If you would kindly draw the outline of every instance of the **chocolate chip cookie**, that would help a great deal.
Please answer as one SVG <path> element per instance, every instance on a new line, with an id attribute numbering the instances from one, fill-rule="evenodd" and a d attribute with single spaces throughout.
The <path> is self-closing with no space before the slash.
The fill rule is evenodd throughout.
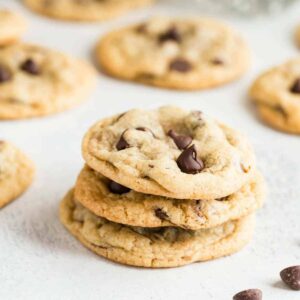
<path id="1" fill-rule="evenodd" d="M 199 111 L 186 111 L 177 107 L 167 106 L 154 110 L 148 110 L 134 109 L 122 114 L 105 119 L 95 124 L 87 133 L 83 142 L 83 156 L 89 166 L 106 177 L 137 192 L 168 197 L 178 199 L 213 200 L 225 197 L 237 191 L 253 176 L 255 169 L 255 158 L 251 147 L 245 137 L 236 131 L 215 121 Z"/>
<path id="2" fill-rule="evenodd" d="M 231 28 L 226 25 L 214 20 L 193 18 L 185 19 L 161 18 L 154 18 L 145 22 L 110 33 L 100 41 L 96 49 L 96 56 L 102 68 L 109 74 L 119 78 L 167 88 L 193 90 L 214 87 L 235 80 L 245 73 L 249 65 L 250 57 L 248 48 L 242 37 Z"/>
<path id="3" fill-rule="evenodd" d="M 114 222 L 135 226 L 146 227 L 154 227 L 177 226 L 187 229 L 196 230 L 214 227 L 226 222 L 243 217 L 252 213 L 262 205 L 264 197 L 264 185 L 263 180 L 260 174 L 256 174 L 252 180 L 235 193 L 227 197 L 210 201 L 194 200 L 179 200 L 150 195 L 139 193 L 110 180 L 90 168 L 85 166 L 78 177 L 74 191 L 76 200 L 96 215 Z"/>
<path id="4" fill-rule="evenodd" d="M 71 57 L 65 54 L 38 46 L 26 44 L 16 44 L 0 49 L 0 119 L 19 119 L 40 116 L 59 112 L 77 105 L 88 97 L 95 83 L 95 73 L 92 67 L 85 62 Z"/>
<path id="5" fill-rule="evenodd" d="M 125 13 L 131 10 L 141 7 L 146 6 L 153 2 L 153 0 L 23 0 L 26 5 L 33 10 L 41 14 L 46 15 L 51 17 L 65 20 L 86 21 L 100 21 L 116 17 Z"/>
<path id="6" fill-rule="evenodd" d="M 20 195 L 28 188 L 31 183 L 33 179 L 34 173 L 34 166 L 30 159 L 21 152 L 20 150 L 10 143 L 5 141 L 0 141 L 0 208 L 4 206 L 15 199 Z"/>
<path id="7" fill-rule="evenodd" d="M 23 17 L 17 13 L 8 10 L 2 9 L 0 9 L 0 46 L 5 46 L 12 43 L 16 42 L 21 36 L 25 31 L 27 28 L 27 23 Z"/>
<path id="8" fill-rule="evenodd" d="M 252 235 L 254 224 L 254 219 L 252 215 L 235 221 L 230 221 L 222 225 L 209 229 L 204 229 L 196 231 L 185 230 L 180 228 L 170 227 L 147 228 L 128 226 L 112 222 L 95 215 L 74 200 L 73 195 L 73 191 L 70 191 L 63 200 L 60 207 L 60 218 L 62 222 L 69 231 L 88 248 L 97 254 L 117 262 L 130 265 L 155 268 L 158 267 L 173 267 L 185 265 L 197 261 L 204 261 L 231 254 L 239 250 L 248 243 Z"/>
<path id="9" fill-rule="evenodd" d="M 251 87 L 250 91 L 250 95 L 262 120 L 274 128 L 283 131 L 296 134 L 300 134 L 300 59 L 294 59 L 275 67 L 265 72 L 257 78 Z"/>

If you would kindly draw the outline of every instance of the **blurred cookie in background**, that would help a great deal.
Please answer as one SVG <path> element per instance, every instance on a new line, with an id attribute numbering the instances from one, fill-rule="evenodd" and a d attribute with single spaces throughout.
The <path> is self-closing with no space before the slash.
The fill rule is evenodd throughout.
<path id="1" fill-rule="evenodd" d="M 293 59 L 281 65 L 272 68 L 258 77 L 250 88 L 250 95 L 256 106 L 256 109 L 262 120 L 273 128 L 283 131 L 296 134 L 300 134 L 300 60 L 298 57 L 297 59 Z"/>
<path id="2" fill-rule="evenodd" d="M 19 39 L 26 30 L 28 26 L 26 21 L 22 16 L 15 12 L 4 9 L 0 9 L 0 46 L 4 46 L 15 42 Z"/>
<path id="3" fill-rule="evenodd" d="M 223 23 L 211 19 L 191 18 L 182 19 L 163 17 L 159 17 L 109 33 L 98 44 L 96 50 L 96 56 L 99 63 L 105 72 L 112 76 L 123 79 L 166 88 L 189 90 L 203 89 L 221 85 L 241 77 L 248 70 L 250 59 L 249 49 L 240 34 Z"/>
<path id="4" fill-rule="evenodd" d="M 22 0 L 26 5 L 33 10 L 41 14 L 51 17 L 65 20 L 84 21 L 100 21 L 113 18 L 135 9 L 146 6 L 153 2 L 153 0 L 107 0 L 103 1 L 91 0 Z"/>
<path id="5" fill-rule="evenodd" d="M 25 44 L 16 44 L 0 49 L 0 119 L 18 119 L 34 117 L 56 113 L 68 109 L 87 99 L 95 84 L 95 71 L 87 62 L 74 58 L 60 52 L 35 45 Z"/>
<path id="6" fill-rule="evenodd" d="M 10 143 L 6 141 L 0 141 L 0 208 L 4 206 L 15 199 L 25 191 L 33 181 L 34 173 L 34 165 L 32 161 L 20 150 Z"/>

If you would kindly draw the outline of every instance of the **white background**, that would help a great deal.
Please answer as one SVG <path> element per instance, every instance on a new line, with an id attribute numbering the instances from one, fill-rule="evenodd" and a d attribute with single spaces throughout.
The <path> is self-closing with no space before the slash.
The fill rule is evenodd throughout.
<path id="1" fill-rule="evenodd" d="M 118 81 L 99 74 L 97 89 L 88 102 L 73 110 L 48 117 L 22 121 L 0 122 L 0 138 L 12 141 L 25 151 L 36 163 L 37 170 L 36 179 L 28 192 L 0 212 L 0 299 L 165 299 L 182 299 L 221 300 L 231 299 L 236 292 L 249 288 L 262 288 L 265 300 L 285 300 L 300 299 L 300 293 L 288 290 L 279 280 L 279 271 L 286 266 L 300 264 L 300 137 L 277 132 L 261 124 L 256 118 L 246 94 L 248 86 L 258 73 L 266 68 L 299 54 L 292 40 L 292 33 L 300 18 L 300 5 L 295 5 L 280 15 L 252 20 L 228 17 L 227 21 L 240 30 L 248 41 L 253 53 L 252 69 L 242 80 L 213 90 L 201 92 L 182 92 L 165 90 Z M 58 220 L 58 207 L 60 199 L 73 184 L 83 162 L 80 151 L 81 139 L 86 130 L 98 119 L 136 107 L 148 108 L 170 103 L 188 108 L 199 109 L 239 129 L 249 136 L 257 154 L 259 166 L 268 181 L 269 193 L 266 204 L 258 214 L 256 233 L 253 242 L 238 254 L 226 258 L 204 263 L 198 263 L 181 268 L 152 270 L 128 267 L 113 263 L 99 257 L 88 251 L 65 230 Z M 142 19 L 149 15 L 175 13 L 198 13 L 191 5 L 188 9 L 187 1 L 182 1 L 186 7 L 172 7 L 166 2 L 147 10 L 143 10 L 121 18 L 103 23 L 77 24 L 57 21 L 38 16 L 26 10 L 19 1 L 0 0 L 0 6 L 12 7 L 22 12 L 30 21 L 30 28 L 23 40 L 55 48 L 91 61 L 94 44 L 101 35 L 123 24 Z M 205 13 L 199 10 L 199 15 Z"/>

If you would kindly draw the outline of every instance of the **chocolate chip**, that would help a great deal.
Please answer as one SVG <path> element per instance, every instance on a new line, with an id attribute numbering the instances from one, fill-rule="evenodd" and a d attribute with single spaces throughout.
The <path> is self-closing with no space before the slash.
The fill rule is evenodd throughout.
<path id="1" fill-rule="evenodd" d="M 291 85 L 290 92 L 298 94 L 300 93 L 300 78 L 299 78 L 297 79 L 296 79 L 292 86 Z"/>
<path id="2" fill-rule="evenodd" d="M 262 294 L 261 290 L 257 289 L 250 289 L 237 293 L 233 298 L 233 300 L 261 300 L 262 298 Z"/>
<path id="3" fill-rule="evenodd" d="M 198 173 L 204 169 L 204 164 L 201 160 L 197 158 L 197 153 L 195 147 L 195 145 L 193 145 L 186 149 L 185 149 L 177 159 L 177 164 L 181 171 L 185 173 L 191 174 L 195 174 Z"/>
<path id="4" fill-rule="evenodd" d="M 124 137 L 124 133 L 128 130 L 125 130 L 122 134 L 119 140 L 116 145 L 117 150 L 119 151 L 130 147 L 130 146 L 127 142 Z"/>
<path id="5" fill-rule="evenodd" d="M 169 65 L 170 70 L 172 70 L 184 73 L 190 71 L 192 68 L 191 64 L 185 59 L 181 58 L 177 58 L 170 62 L 170 67 Z"/>
<path id="6" fill-rule="evenodd" d="M 180 135 L 178 134 L 173 130 L 172 129 L 168 131 L 168 136 L 170 136 L 173 140 L 177 147 L 181 150 L 185 149 L 191 144 L 192 140 L 193 139 L 189 136 L 185 135 Z"/>
<path id="7" fill-rule="evenodd" d="M 159 35 L 158 39 L 160 43 L 165 43 L 163 42 L 170 41 L 181 42 L 181 37 L 176 27 L 172 27 L 165 32 Z"/>
<path id="8" fill-rule="evenodd" d="M 2 83 L 8 81 L 12 78 L 11 74 L 4 66 L 0 66 L 0 83 Z"/>
<path id="9" fill-rule="evenodd" d="M 108 185 L 109 190 L 113 193 L 116 194 L 122 194 L 127 193 L 131 190 L 130 189 L 113 181 L 110 181 Z"/>
<path id="10" fill-rule="evenodd" d="M 211 60 L 211 63 L 215 65 L 223 65 L 224 63 L 224 61 L 219 58 L 215 58 Z"/>
<path id="11" fill-rule="evenodd" d="M 37 75 L 41 72 L 40 71 L 36 63 L 31 59 L 28 59 L 21 64 L 21 69 L 26 72 L 32 75 Z"/>
<path id="12" fill-rule="evenodd" d="M 169 217 L 167 213 L 161 208 L 156 208 L 154 212 L 155 212 L 155 216 L 162 220 L 167 220 Z"/>
<path id="13" fill-rule="evenodd" d="M 291 289 L 296 290 L 300 290 L 300 265 L 296 266 L 292 266 L 284 269 L 280 272 L 280 276 L 283 282 L 287 284 Z"/>

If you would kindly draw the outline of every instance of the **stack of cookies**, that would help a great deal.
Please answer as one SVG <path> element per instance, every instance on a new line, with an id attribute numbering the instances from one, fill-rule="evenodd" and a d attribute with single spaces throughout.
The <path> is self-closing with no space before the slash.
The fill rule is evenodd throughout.
<path id="1" fill-rule="evenodd" d="M 198 261 L 204 261 L 231 254 L 239 250 L 250 241 L 254 226 L 254 213 L 262 204 L 264 196 L 264 185 L 262 177 L 256 169 L 254 152 L 243 135 L 223 124 L 211 119 L 199 111 L 186 111 L 176 107 L 167 106 L 151 111 L 136 109 L 100 121 L 87 132 L 83 142 L 83 156 L 86 163 L 77 180 L 75 187 L 66 195 L 61 204 L 60 211 L 61 220 L 68 230 L 92 251 L 111 260 L 130 265 L 148 267 L 175 267 Z"/>

